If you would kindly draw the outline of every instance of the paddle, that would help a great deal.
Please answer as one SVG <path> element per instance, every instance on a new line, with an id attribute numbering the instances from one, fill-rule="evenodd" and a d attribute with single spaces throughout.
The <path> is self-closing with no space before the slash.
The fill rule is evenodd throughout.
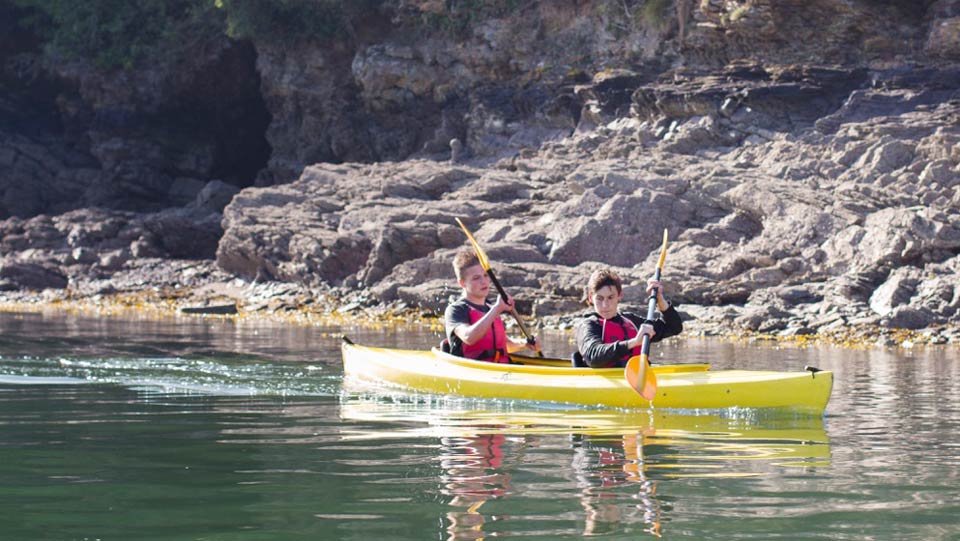
<path id="1" fill-rule="evenodd" d="M 650 339 L 649 335 L 643 335 L 640 355 L 631 357 L 625 367 L 625 377 L 630 385 L 646 400 L 651 401 L 655 398 L 657 384 L 656 377 L 649 363 Z M 665 228 L 659 261 L 654 276 L 655 280 L 660 280 L 667 252 L 668 233 Z M 657 304 L 658 288 L 653 288 L 648 300 L 647 321 L 653 321 Z"/>
<path id="2" fill-rule="evenodd" d="M 493 270 L 485 253 L 468 229 L 459 218 L 455 218 L 456 221 L 466 235 L 476 254 L 481 265 L 490 278 L 499 294 L 503 299 L 507 299 L 508 297 L 498 280 Z M 535 339 L 527 330 L 515 307 L 511 307 L 511 313 L 518 325 L 528 344 L 532 345 L 535 343 Z M 538 357 L 543 357 L 542 351 L 538 351 Z"/>

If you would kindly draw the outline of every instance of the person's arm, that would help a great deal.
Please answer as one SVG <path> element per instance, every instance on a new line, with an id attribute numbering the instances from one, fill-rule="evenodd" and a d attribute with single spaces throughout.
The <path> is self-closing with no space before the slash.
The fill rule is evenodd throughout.
<path id="1" fill-rule="evenodd" d="M 661 314 L 652 324 L 646 323 L 644 319 L 638 315 L 630 313 L 626 314 L 620 314 L 632 321 L 638 329 L 638 334 L 632 339 L 627 342 L 631 349 L 642 346 L 642 339 L 644 334 L 650 334 L 652 343 L 682 333 L 682 320 L 677 312 L 672 306 L 668 304 Z"/>
<path id="2" fill-rule="evenodd" d="M 505 311 L 509 310 L 511 306 L 509 298 L 505 300 L 498 296 L 497 301 L 484 315 L 483 317 L 474 323 L 462 323 L 454 327 L 453 332 L 461 339 L 464 344 L 472 345 L 482 339 L 490 329 L 492 325 L 501 315 Z"/>
<path id="3" fill-rule="evenodd" d="M 514 353 L 526 349 L 535 352 L 539 352 L 541 348 L 539 340 L 540 339 L 534 338 L 534 344 L 528 344 L 526 340 L 512 338 L 508 336 L 507 339 L 507 347 L 508 353 Z"/>
<path id="4" fill-rule="evenodd" d="M 540 351 L 540 346 L 539 341 L 534 337 L 534 344 L 528 344 L 526 340 L 518 339 L 507 336 L 505 338 L 507 349 L 507 353 L 514 353 L 518 351 L 526 349 L 536 352 Z M 502 312 L 509 311 L 513 308 L 514 304 L 512 297 L 508 296 L 506 300 L 500 308 L 500 312 L 497 317 L 501 317 Z M 482 323 L 484 319 L 492 313 L 500 304 L 502 299 L 498 296 L 498 301 L 485 317 L 478 321 L 477 324 Z M 477 340 L 481 339 L 496 319 L 492 319 L 487 323 L 486 330 L 478 336 Z M 471 345 L 471 342 L 463 341 Z"/>
<path id="5" fill-rule="evenodd" d="M 656 304 L 661 316 L 652 323 L 654 332 L 650 341 L 655 342 L 682 333 L 682 320 L 677 312 L 670 303 L 665 300 L 664 295 L 664 288 L 662 282 L 654 279 L 649 279 L 647 285 L 647 290 L 648 295 L 652 292 L 653 288 L 657 288 L 657 295 Z"/>
<path id="6" fill-rule="evenodd" d="M 661 316 L 651 323 L 646 322 L 638 316 L 630 314 L 630 318 L 638 328 L 638 335 L 628 343 L 630 348 L 641 347 L 643 335 L 649 334 L 653 343 L 682 332 L 682 321 L 679 315 L 669 302 L 664 298 L 664 288 L 662 282 L 651 278 L 647 283 L 646 291 L 649 295 L 655 287 L 657 291 L 656 305 Z"/>
<path id="7" fill-rule="evenodd" d="M 682 333 L 683 328 L 682 319 L 677 311 L 672 305 L 668 305 L 665 309 L 661 310 L 661 317 L 656 320 L 653 325 L 655 330 L 655 335 L 650 339 L 654 342 Z"/>
<path id="8" fill-rule="evenodd" d="M 664 294 L 664 288 L 662 282 L 651 278 L 647 283 L 646 292 L 648 296 L 652 292 L 653 288 L 657 288 L 657 297 L 656 301 L 658 310 L 662 313 L 668 309 L 670 305 L 665 299 Z"/>
<path id="9" fill-rule="evenodd" d="M 577 328 L 576 339 L 577 347 L 585 364 L 592 368 L 604 368 L 614 365 L 630 351 L 626 341 L 619 341 L 605 344 L 602 339 L 602 331 L 601 324 L 593 318 L 588 318 L 581 321 Z"/>

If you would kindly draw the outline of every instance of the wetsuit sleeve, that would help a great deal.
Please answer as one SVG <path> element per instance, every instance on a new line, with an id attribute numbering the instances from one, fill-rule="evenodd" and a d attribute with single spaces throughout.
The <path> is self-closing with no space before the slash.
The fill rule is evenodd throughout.
<path id="1" fill-rule="evenodd" d="M 653 323 L 655 334 L 650 342 L 657 342 L 666 338 L 680 334 L 683 328 L 682 320 L 672 304 Z M 645 319 L 633 313 L 628 313 L 623 315 L 628 318 L 638 327 L 644 323 Z"/>
<path id="2" fill-rule="evenodd" d="M 666 311 L 665 310 L 655 324 L 656 335 L 652 341 L 657 341 L 680 334 L 683 330 L 683 325 L 682 320 L 679 314 L 675 309 L 671 303 Z"/>
<path id="3" fill-rule="evenodd" d="M 627 341 L 620 341 L 606 344 L 602 340 L 602 329 L 600 323 L 592 317 L 582 319 L 577 327 L 576 338 L 577 347 L 585 363 L 592 368 L 601 368 L 613 366 L 628 353 Z"/>

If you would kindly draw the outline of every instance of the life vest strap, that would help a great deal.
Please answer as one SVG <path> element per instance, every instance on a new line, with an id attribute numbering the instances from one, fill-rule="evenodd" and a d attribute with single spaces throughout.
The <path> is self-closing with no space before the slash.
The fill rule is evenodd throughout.
<path id="1" fill-rule="evenodd" d="M 473 359 L 476 360 L 491 360 L 488 362 L 501 363 L 507 364 L 510 363 L 509 356 L 507 353 L 500 350 L 495 350 L 491 349 L 479 352 L 478 356 Z"/>

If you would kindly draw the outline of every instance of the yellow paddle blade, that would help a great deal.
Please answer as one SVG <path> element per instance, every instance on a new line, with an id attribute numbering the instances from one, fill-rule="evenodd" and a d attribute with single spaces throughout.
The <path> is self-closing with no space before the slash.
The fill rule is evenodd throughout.
<path id="1" fill-rule="evenodd" d="M 654 372 L 649 366 L 647 360 L 643 355 L 631 357 L 625 367 L 624 372 L 625 377 L 630 385 L 645 399 L 652 402 L 656 395 L 657 381 Z"/>
<path id="2" fill-rule="evenodd" d="M 662 269 L 664 266 L 667 253 L 668 233 L 667 229 L 664 229 L 663 236 L 661 252 L 658 264 L 658 268 Z"/>
<path id="3" fill-rule="evenodd" d="M 490 266 L 486 254 L 475 239 L 471 233 L 459 218 L 454 218 L 457 223 L 465 233 L 475 252 L 481 265 L 485 271 L 490 271 Z"/>

